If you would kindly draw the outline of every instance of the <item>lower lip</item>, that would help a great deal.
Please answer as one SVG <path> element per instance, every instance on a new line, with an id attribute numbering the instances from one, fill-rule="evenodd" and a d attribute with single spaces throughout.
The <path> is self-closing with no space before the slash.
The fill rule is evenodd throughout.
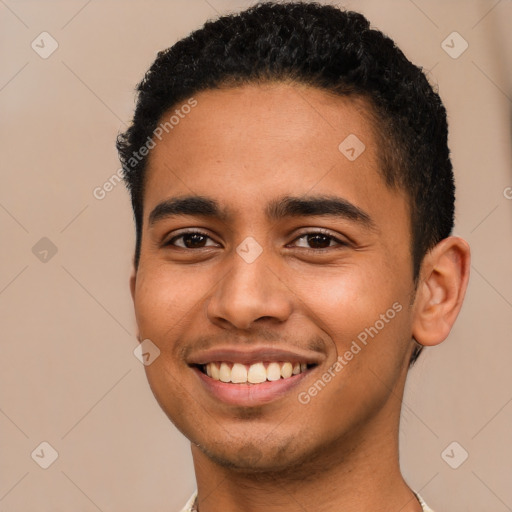
<path id="1" fill-rule="evenodd" d="M 212 379 L 195 367 L 193 369 L 200 379 L 201 382 L 207 391 L 217 399 L 227 404 L 239 406 L 254 406 L 259 405 L 280 399 L 286 395 L 314 370 L 314 368 L 309 369 L 297 375 L 288 378 L 275 381 L 268 381 L 258 384 L 242 384 L 226 383 Z"/>

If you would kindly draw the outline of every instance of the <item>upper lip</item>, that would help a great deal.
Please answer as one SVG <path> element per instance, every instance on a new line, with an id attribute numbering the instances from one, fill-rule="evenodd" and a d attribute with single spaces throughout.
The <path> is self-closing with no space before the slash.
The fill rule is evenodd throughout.
<path id="1" fill-rule="evenodd" d="M 245 364 L 250 364 L 258 362 L 285 362 L 315 364 L 320 364 L 323 358 L 320 353 L 302 349 L 296 348 L 292 350 L 261 346 L 249 348 L 234 347 L 217 347 L 212 349 L 196 351 L 187 361 L 189 365 L 202 365 L 220 361 Z"/>

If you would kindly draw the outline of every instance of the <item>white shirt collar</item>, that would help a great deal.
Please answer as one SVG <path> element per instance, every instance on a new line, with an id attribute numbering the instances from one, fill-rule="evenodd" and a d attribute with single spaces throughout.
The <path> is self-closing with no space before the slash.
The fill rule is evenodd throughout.
<path id="1" fill-rule="evenodd" d="M 196 504 L 197 492 L 196 490 L 188 501 L 184 507 L 181 512 L 197 512 Z M 425 502 L 419 494 L 415 493 L 416 496 L 421 505 L 424 512 L 434 512 Z"/>

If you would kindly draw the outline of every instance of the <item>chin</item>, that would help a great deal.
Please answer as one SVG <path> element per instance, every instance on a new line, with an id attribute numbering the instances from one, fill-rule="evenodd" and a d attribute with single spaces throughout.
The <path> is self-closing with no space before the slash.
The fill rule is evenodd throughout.
<path id="1" fill-rule="evenodd" d="M 288 441 L 280 439 L 278 443 L 264 445 L 263 440 L 253 441 L 244 440 L 239 443 L 231 441 L 221 445 L 215 444 L 210 446 L 196 445 L 213 462 L 227 469 L 245 474 L 278 473 L 302 466 L 310 457 L 303 448 L 299 452 L 299 447 L 294 445 L 293 438 Z"/>

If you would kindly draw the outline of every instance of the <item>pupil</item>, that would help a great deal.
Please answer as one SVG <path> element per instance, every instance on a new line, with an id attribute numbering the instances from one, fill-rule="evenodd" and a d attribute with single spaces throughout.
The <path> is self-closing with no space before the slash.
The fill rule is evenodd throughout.
<path id="1" fill-rule="evenodd" d="M 330 243 L 330 239 L 329 236 L 321 234 L 314 234 L 312 235 L 308 235 L 308 243 L 314 248 L 322 248 L 329 247 Z M 322 240 L 327 243 L 326 244 L 321 241 Z"/>
<path id="2" fill-rule="evenodd" d="M 205 236 L 201 234 L 197 233 L 193 233 L 185 235 L 183 239 L 185 244 L 188 248 L 201 247 L 201 242 L 205 242 L 204 241 Z M 190 242 L 192 243 L 187 243 Z"/>

